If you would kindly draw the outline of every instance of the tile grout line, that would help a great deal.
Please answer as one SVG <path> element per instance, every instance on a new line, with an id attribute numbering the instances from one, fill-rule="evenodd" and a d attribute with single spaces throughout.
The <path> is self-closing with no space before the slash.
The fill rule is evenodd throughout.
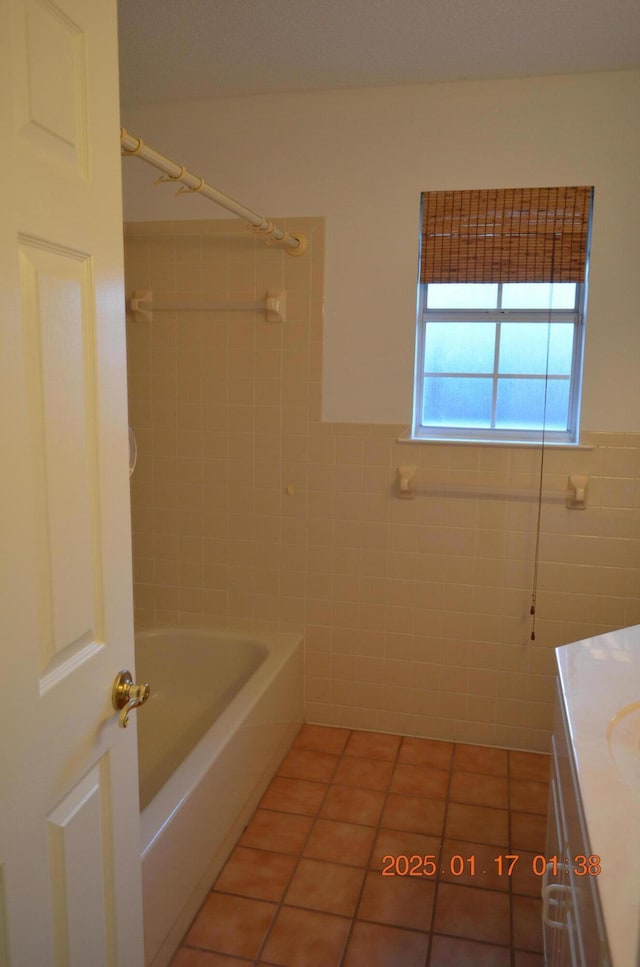
<path id="1" fill-rule="evenodd" d="M 309 831 L 301 848 L 292 871 L 270 923 L 256 954 L 254 961 L 254 967 L 260 963 L 262 955 L 271 936 L 275 924 L 284 905 L 285 898 L 302 860 L 304 856 L 304 852 L 309 842 L 321 810 L 322 806 L 325 801 L 332 783 L 330 779 L 326 784 L 327 788 L 313 816 Z M 337 769 L 353 731 L 349 729 L 349 734 L 346 738 L 342 753 L 338 756 L 338 760 L 332 775 L 332 779 Z M 292 751 L 296 739 L 283 759 Z M 305 751 L 319 751 L 317 750 L 309 749 Z M 279 768 L 283 765 L 281 761 Z"/>
<path id="2" fill-rule="evenodd" d="M 454 766 L 455 750 L 458 743 L 453 741 L 449 765 L 449 775 L 440 840 L 440 847 L 438 857 L 438 871 L 441 867 L 443 858 L 446 827 L 450 801 L 450 796 L 454 770 Z M 440 873 L 436 871 L 431 919 L 427 951 L 425 959 L 425 967 L 429 967 L 433 950 L 433 941 L 435 925 L 437 904 L 440 881 Z"/>
<path id="3" fill-rule="evenodd" d="M 276 907 L 268 928 L 255 956 L 251 962 L 254 967 L 260 963 L 262 954 L 269 938 L 276 920 L 284 904 L 284 899 L 298 868 L 304 852 L 312 833 L 321 808 L 329 789 L 331 782 L 324 783 L 327 788 L 315 814 L 311 816 L 303 813 L 287 813 L 281 810 L 271 810 L 286 815 L 295 815 L 308 816 L 312 821 L 309 831 L 298 854 L 289 853 L 284 855 L 295 856 L 296 861 L 279 901 L 265 901 L 258 898 L 246 897 L 246 894 L 235 893 L 228 891 L 216 891 L 215 886 L 237 848 L 240 844 L 240 840 L 257 812 L 261 808 L 260 804 L 273 781 L 279 775 L 277 770 L 255 808 L 255 809 L 230 852 L 228 857 L 215 879 L 207 895 L 217 892 L 229 896 L 236 896 L 249 899 L 258 899 L 262 902 L 274 903 Z M 237 954 L 229 954 L 223 951 L 216 951 L 209 948 L 193 947 L 191 949 L 203 950 L 220 956 L 237 957 Z M 242 847 L 242 848 L 260 850 L 264 851 L 264 847 L 253 847 Z M 296 739 L 283 757 L 283 761 L 292 749 Z M 193 918 L 192 925 L 198 915 L 201 908 L 200 907 Z M 352 729 L 346 741 L 345 746 L 351 734 Z M 181 942 L 179 949 L 185 945 Z M 309 748 L 307 751 L 318 751 Z M 189 932 L 190 926 L 184 936 Z M 342 759 L 342 753 L 338 758 Z M 309 908 L 297 908 L 301 909 L 311 909 Z M 336 764 L 336 771 L 339 766 Z M 278 768 L 282 766 L 282 761 Z"/>
<path id="4" fill-rule="evenodd" d="M 327 783 L 327 789 L 313 817 L 313 821 L 306 839 L 278 906 L 267 932 L 259 949 L 255 964 L 259 963 L 261 955 L 270 936 L 273 926 L 282 907 L 288 890 L 302 859 L 304 859 L 304 851 L 310 839 L 317 821 L 320 817 L 320 812 L 332 785 L 343 785 L 333 781 L 341 762 L 345 759 L 356 758 L 347 754 L 346 749 L 349 741 L 355 730 L 349 730 L 349 735 L 340 754 L 331 778 Z M 366 881 L 367 875 L 370 871 L 370 864 L 375 843 L 380 827 L 380 819 L 374 828 L 374 838 L 368 854 L 367 864 L 364 868 L 364 874 L 357 901 L 352 915 L 329 914 L 335 916 L 340 916 L 351 921 L 351 925 L 346 937 L 338 966 L 343 963 L 356 919 L 356 912 L 360 904 Z M 402 736 L 393 760 L 380 760 L 372 759 L 372 761 L 392 761 L 395 766 L 402 741 Z M 299 906 L 292 904 L 292 908 L 300 909 L 314 912 L 313 908 Z M 381 819 L 389 789 L 386 790 L 380 814 Z M 354 864 L 340 864 L 353 868 L 362 869 Z M 361 787 L 344 785 L 345 788 L 357 789 Z M 308 749 L 304 751 L 319 751 L 315 749 Z M 358 756 L 358 758 L 371 758 L 367 756 Z M 328 818 L 327 822 L 338 822 Z M 342 819 L 340 822 L 351 822 Z M 363 823 L 353 825 L 369 825 Z M 314 911 L 322 913 L 328 911 Z M 329 862 L 320 860 L 318 862 Z"/>
<path id="5" fill-rule="evenodd" d="M 384 792 L 378 818 L 375 826 L 369 827 L 373 829 L 373 836 L 372 843 L 369 849 L 363 870 L 363 876 L 357 899 L 351 915 L 332 913 L 328 911 L 319 910 L 315 912 L 326 913 L 350 921 L 349 929 L 346 935 L 340 958 L 335 967 L 340 967 L 345 961 L 357 918 L 357 912 L 360 907 L 369 874 L 375 872 L 371 867 L 375 846 L 382 829 L 387 828 L 382 825 L 385 808 L 390 794 L 394 775 L 396 768 L 400 762 L 400 754 L 405 738 L 412 738 L 400 735 L 398 744 L 393 759 L 380 759 L 373 756 L 360 753 L 356 756 L 346 754 L 346 749 L 354 733 L 362 730 L 350 730 L 341 752 L 336 757 L 336 762 L 330 778 L 326 783 L 326 788 L 314 814 L 299 814 L 309 816 L 311 823 L 307 834 L 297 854 L 288 854 L 295 857 L 296 861 L 290 874 L 268 928 L 252 963 L 256 967 L 260 963 L 260 959 L 272 934 L 275 923 L 285 903 L 287 893 L 304 857 L 304 852 L 307 847 L 314 830 L 320 817 L 320 812 L 332 786 L 338 786 L 354 789 L 363 789 L 369 787 L 357 785 L 350 786 L 340 783 L 336 783 L 335 778 L 342 762 L 356 757 L 369 760 L 373 762 L 386 762 L 391 763 L 391 773 L 389 781 Z M 428 967 L 433 951 L 433 943 L 437 901 L 441 876 L 438 872 L 435 879 L 432 910 L 429 930 L 425 931 L 420 928 L 397 924 L 386 924 L 382 921 L 363 919 L 364 922 L 403 929 L 414 933 L 427 934 L 428 942 L 424 963 L 424 967 Z M 449 772 L 440 837 L 439 852 L 439 858 L 441 861 L 444 845 L 447 817 L 451 802 L 450 798 L 454 773 L 455 749 L 461 743 L 453 743 L 448 765 Z M 509 903 L 509 932 L 510 941 L 509 946 L 511 967 L 515 967 L 516 952 L 515 947 L 513 898 L 514 894 L 514 885 L 510 878 L 508 891 Z M 511 773 L 511 758 L 507 754 L 507 772 L 506 776 L 507 788 L 508 837 L 508 843 L 512 844 Z M 418 764 L 423 770 L 441 768 L 439 764 L 426 762 Z M 472 938 L 457 938 L 470 940 L 475 943 L 491 945 L 496 943 Z M 289 904 L 293 908 L 313 912 L 314 908 Z M 342 863 L 338 864 L 352 868 L 363 869 L 357 863 Z M 302 747 L 299 751 L 305 752 L 322 752 L 318 749 Z M 208 894 L 214 892 L 215 885 L 227 864 L 224 866 Z M 354 822 L 351 820 L 337 820 L 327 819 L 326 822 Z M 246 849 L 263 849 L 266 847 L 250 846 Z M 316 858 L 318 862 L 336 862 Z M 442 934 L 456 939 L 456 935 L 448 934 Z M 355 823 L 354 825 L 369 826 L 365 823 Z M 258 803 L 253 815 L 261 807 Z M 239 845 L 239 840 L 235 845 L 232 854 Z M 237 895 L 226 891 L 219 891 L 231 895 Z M 208 949 L 196 947 L 190 949 Z M 422 799 L 431 797 L 418 796 Z M 332 752 L 324 754 L 336 755 Z M 243 831 L 244 832 L 249 824 L 248 822 Z M 241 897 L 245 894 L 236 894 Z M 541 779 L 532 781 L 545 781 Z M 227 956 L 232 956 L 222 951 Z"/>
<path id="6" fill-rule="evenodd" d="M 399 736 L 400 740 L 397 747 L 392 763 L 391 778 L 384 794 L 377 825 L 374 828 L 374 834 L 372 844 L 369 851 L 367 863 L 358 896 L 351 919 L 351 924 L 345 942 L 340 960 L 338 962 L 337 967 L 343 967 L 353 933 L 356 924 L 357 914 L 360 907 L 373 857 L 373 853 L 380 832 L 382 819 L 390 789 L 393 776 L 403 742 L 403 736 Z"/>
<path id="7" fill-rule="evenodd" d="M 509 922 L 510 944 L 510 963 L 511 967 L 516 967 L 515 960 L 514 910 L 513 899 L 513 884 L 512 877 L 509 877 L 508 889 L 509 905 Z M 513 849 L 512 817 L 511 800 L 511 755 L 507 751 L 507 780 L 508 814 L 508 838 L 509 848 Z"/>

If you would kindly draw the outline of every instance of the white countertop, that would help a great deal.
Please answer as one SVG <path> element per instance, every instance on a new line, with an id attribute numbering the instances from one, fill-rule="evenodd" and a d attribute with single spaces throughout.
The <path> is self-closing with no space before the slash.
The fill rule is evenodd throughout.
<path id="1" fill-rule="evenodd" d="M 591 851 L 601 857 L 602 871 L 596 880 L 609 944 L 613 967 L 636 967 L 640 962 L 640 780 L 640 765 L 633 764 L 635 780 L 617 766 L 610 749 L 608 738 L 611 723 L 622 709 L 640 701 L 640 625 L 559 647 L 556 652 L 561 686 L 571 734 L 569 738 L 574 757 Z M 634 755 L 640 756 L 640 747 L 636 747 Z"/>

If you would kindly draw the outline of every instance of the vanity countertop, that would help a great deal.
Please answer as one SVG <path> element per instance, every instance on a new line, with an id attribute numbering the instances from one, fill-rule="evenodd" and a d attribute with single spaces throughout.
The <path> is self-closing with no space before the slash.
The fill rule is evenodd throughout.
<path id="1" fill-rule="evenodd" d="M 597 883 L 613 967 L 636 967 L 640 962 L 640 624 L 557 648 L 556 657 L 582 804 L 591 851 L 600 856 L 602 868 Z"/>

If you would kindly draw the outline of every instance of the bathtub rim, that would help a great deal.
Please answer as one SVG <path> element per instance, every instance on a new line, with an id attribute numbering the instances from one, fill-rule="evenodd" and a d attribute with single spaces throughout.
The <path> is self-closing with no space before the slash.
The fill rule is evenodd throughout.
<path id="1" fill-rule="evenodd" d="M 303 632 L 222 629 L 205 627 L 185 628 L 174 626 L 163 626 L 156 628 L 144 628 L 136 632 L 136 638 L 171 633 L 182 635 L 195 634 L 199 637 L 210 636 L 214 639 L 239 642 L 248 641 L 266 646 L 268 650 L 264 659 L 222 712 L 140 814 L 140 839 L 142 860 L 166 827 L 204 777 L 218 754 L 223 750 L 245 718 L 255 706 L 279 670 L 298 645 L 303 645 Z"/>

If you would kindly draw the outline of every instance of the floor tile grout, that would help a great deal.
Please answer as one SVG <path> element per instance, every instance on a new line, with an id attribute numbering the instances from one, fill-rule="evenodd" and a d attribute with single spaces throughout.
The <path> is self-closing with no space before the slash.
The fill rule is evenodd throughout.
<path id="1" fill-rule="evenodd" d="M 379 733 L 368 733 L 361 730 L 348 730 L 341 752 L 319 748 L 319 738 L 317 734 L 312 746 L 304 744 L 304 725 L 289 751 L 315 753 L 336 757 L 333 769 L 323 779 L 307 779 L 294 774 L 304 772 L 304 763 L 291 766 L 292 775 L 281 774 L 280 770 L 289 753 L 284 758 L 274 778 L 282 778 L 291 781 L 319 782 L 326 786 L 313 812 L 292 813 L 288 810 L 262 804 L 273 784 L 273 780 L 266 789 L 252 816 L 231 853 L 207 896 L 212 893 L 245 899 L 256 900 L 253 896 L 221 889 L 216 891 L 216 884 L 235 855 L 246 830 L 260 809 L 284 815 L 304 816 L 310 820 L 309 827 L 304 840 L 296 846 L 297 850 L 282 854 L 295 857 L 295 861 L 278 901 L 260 900 L 274 905 L 273 914 L 255 955 L 247 964 L 276 964 L 276 961 L 261 960 L 264 956 L 283 908 L 297 910 L 303 913 L 316 913 L 349 921 L 349 927 L 344 939 L 339 957 L 334 963 L 334 967 L 346 967 L 351 942 L 357 923 L 399 930 L 426 937 L 426 953 L 420 967 L 430 967 L 434 953 L 434 941 L 437 937 L 509 950 L 509 967 L 517 967 L 516 951 L 524 948 L 516 946 L 515 911 L 514 897 L 536 899 L 526 888 L 526 882 L 522 882 L 519 887 L 522 892 L 516 892 L 516 886 L 510 876 L 504 890 L 493 889 L 493 885 L 485 886 L 469 881 L 469 877 L 460 882 L 443 880 L 444 854 L 446 840 L 456 840 L 476 846 L 496 850 L 496 856 L 504 854 L 511 850 L 511 855 L 536 851 L 512 846 L 514 833 L 512 820 L 514 813 L 541 819 L 543 814 L 512 808 L 512 780 L 534 782 L 548 787 L 548 782 L 540 778 L 513 776 L 511 750 L 494 750 L 490 747 L 474 746 L 467 743 L 441 743 L 451 746 L 446 768 L 439 762 L 408 762 L 400 756 L 406 740 L 413 737 L 389 736 L 398 739 L 392 758 L 372 754 L 370 745 L 368 752 L 361 749 L 353 751 L 366 742 L 366 737 L 378 737 Z M 365 892 L 374 870 L 376 844 L 383 831 L 409 836 L 427 836 L 439 840 L 437 852 L 438 865 L 433 880 L 433 890 L 431 911 L 428 928 L 424 929 L 414 926 L 359 916 Z M 447 832 L 450 806 L 475 807 L 476 803 L 455 800 L 451 799 L 454 775 L 461 773 L 486 778 L 503 779 L 506 787 L 506 807 L 482 803 L 480 808 L 499 810 L 506 814 L 507 834 L 507 844 L 501 846 Z M 445 882 L 448 886 L 469 888 L 480 897 L 490 898 L 491 894 L 507 899 L 509 944 L 499 944 L 494 941 L 465 937 L 442 930 L 436 934 L 439 894 Z M 287 895 L 304 860 L 362 871 L 362 879 L 351 915 L 298 904 L 294 902 L 285 903 Z M 327 860 L 320 857 L 307 857 L 305 853 L 319 821 L 341 823 L 364 827 L 373 832 L 365 864 L 342 862 L 334 858 Z M 391 825 L 382 825 L 390 795 L 398 795 L 406 798 L 443 803 L 443 811 L 439 833 L 412 832 L 408 829 L 397 829 Z M 381 793 L 380 804 L 375 824 L 363 822 L 359 819 L 339 819 L 321 814 L 331 789 L 336 787 L 348 790 Z M 423 770 L 436 770 L 448 773 L 445 798 L 436 798 L 416 791 L 404 792 L 391 791 L 398 765 L 411 765 Z M 361 782 L 359 784 L 336 781 L 342 762 L 353 759 L 390 764 L 389 776 L 382 789 Z M 506 760 L 506 773 L 492 771 L 487 764 L 488 771 L 478 771 L 468 766 L 472 759 L 460 754 L 456 765 L 456 753 L 458 749 L 474 749 L 504 753 Z M 268 845 L 255 845 L 242 846 L 243 849 L 269 851 Z M 213 954 L 233 958 L 232 953 L 210 950 Z M 351 740 L 355 736 L 362 736 L 360 743 Z M 496 768 L 500 763 L 500 757 L 496 760 Z M 187 932 L 182 942 L 184 949 Z M 211 949 L 198 947 L 199 951 Z M 545 845 L 540 843 L 541 852 Z"/>
<path id="2" fill-rule="evenodd" d="M 277 908 L 256 954 L 254 964 L 258 964 L 265 949 L 279 915 L 280 911 L 284 905 L 284 900 L 302 860 L 304 855 L 304 851 L 311 837 L 315 822 L 315 817 L 314 817 L 303 845 L 298 854 L 296 862 L 288 882 L 283 892 Z M 327 789 L 317 810 L 316 817 L 318 815 L 329 789 L 330 783 L 327 783 Z"/>

